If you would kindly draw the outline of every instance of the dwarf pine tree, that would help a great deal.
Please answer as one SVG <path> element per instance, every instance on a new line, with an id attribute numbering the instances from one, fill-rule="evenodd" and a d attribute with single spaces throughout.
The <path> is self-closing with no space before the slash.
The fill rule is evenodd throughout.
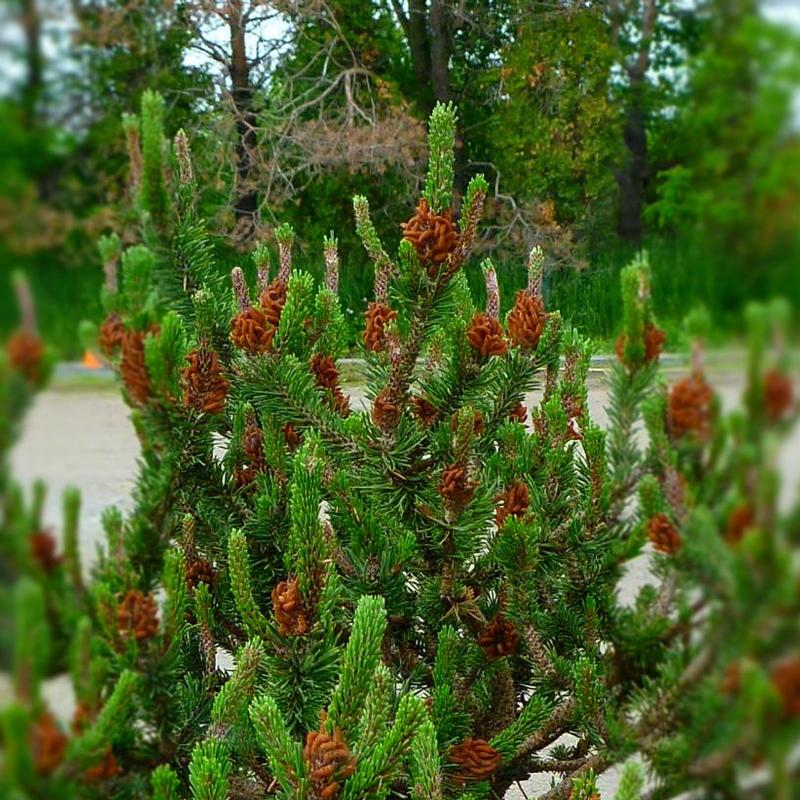
<path id="1" fill-rule="evenodd" d="M 696 788 L 709 797 L 790 797 L 797 773 L 790 756 L 800 728 L 797 546 L 799 513 L 780 512 L 775 446 L 797 415 L 782 338 L 787 310 L 780 304 L 750 309 L 748 387 L 743 408 L 724 416 L 704 372 L 700 325 L 690 374 L 669 389 L 657 366 L 664 338 L 653 317 L 647 260 L 640 259 L 622 272 L 624 322 L 610 376 L 609 427 L 604 431 L 589 416 L 587 382 L 592 347 L 543 302 L 543 252 L 530 253 L 527 282 L 503 321 L 493 263 L 484 260 L 487 306 L 476 309 L 462 270 L 475 245 L 488 185 L 480 175 L 469 183 L 457 221 L 451 212 L 455 110 L 440 104 L 430 119 L 428 174 L 422 196 L 394 251 L 378 238 L 365 197 L 354 198 L 355 227 L 375 268 L 375 296 L 366 313 L 362 347 L 368 379 L 363 393 L 347 395 L 339 371 L 345 327 L 337 296 L 339 255 L 333 235 L 320 244 L 326 273 L 321 287 L 292 264 L 294 231 L 283 225 L 227 278 L 216 267 L 215 244 L 194 206 L 195 180 L 185 134 L 164 146 L 161 101 L 148 94 L 140 118 L 125 119 L 141 143 L 140 242 L 124 249 L 115 236 L 100 242 L 107 277 L 99 344 L 118 371 L 142 449 L 132 512 L 105 514 L 107 542 L 82 595 L 72 650 L 78 708 L 70 736 L 25 697 L 5 715 L 6 783 L 21 797 L 102 797 L 210 800 L 272 796 L 312 800 L 491 798 L 534 776 L 549 776 L 539 798 L 596 798 L 599 775 L 624 764 L 618 798 L 671 797 Z M 632 604 L 620 601 L 619 586 L 632 561 L 650 558 L 652 575 Z M 771 766 L 764 783 L 743 788 L 759 758 Z M 33 622 L 36 605 L 19 598 Z"/>

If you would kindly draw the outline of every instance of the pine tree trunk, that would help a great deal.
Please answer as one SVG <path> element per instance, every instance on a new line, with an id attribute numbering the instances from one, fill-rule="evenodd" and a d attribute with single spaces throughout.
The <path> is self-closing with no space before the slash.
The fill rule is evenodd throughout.
<path id="1" fill-rule="evenodd" d="M 253 89 L 250 79 L 250 65 L 246 55 L 245 32 L 241 0 L 231 0 L 229 21 L 231 52 L 230 74 L 232 98 L 235 110 L 237 135 L 236 150 L 237 161 L 236 174 L 236 197 L 234 206 L 238 231 L 238 238 L 242 241 L 247 241 L 254 231 L 258 206 L 258 197 L 254 182 L 253 169 L 253 157 L 257 143 L 257 122 L 253 107 Z"/>
<path id="2" fill-rule="evenodd" d="M 26 73 L 23 97 L 23 113 L 26 126 L 31 127 L 36 124 L 37 116 L 37 109 L 44 85 L 43 72 L 43 58 L 41 44 L 41 20 L 37 0 L 22 0 L 22 11 L 21 20 L 25 41 L 25 51 Z"/>
<path id="3" fill-rule="evenodd" d="M 617 179 L 620 191 L 620 200 L 618 226 L 618 233 L 625 240 L 637 243 L 641 241 L 643 233 L 643 220 L 644 192 L 649 170 L 647 146 L 647 135 L 644 111 L 638 103 L 634 103 L 628 109 L 623 133 L 625 145 L 629 153 L 629 160 L 625 167 L 618 172 Z"/>
<path id="4" fill-rule="evenodd" d="M 615 174 L 620 191 L 618 226 L 619 235 L 624 239 L 638 244 L 643 236 L 643 215 L 645 190 L 649 172 L 646 120 L 643 93 L 646 76 L 650 65 L 652 44 L 659 11 L 658 0 L 644 0 L 642 8 L 641 29 L 638 51 L 630 62 L 623 65 L 629 81 L 629 97 L 623 132 L 624 141 L 628 154 L 627 163 Z M 611 6 L 613 39 L 619 43 L 620 32 L 626 20 L 623 6 L 614 2 Z"/>

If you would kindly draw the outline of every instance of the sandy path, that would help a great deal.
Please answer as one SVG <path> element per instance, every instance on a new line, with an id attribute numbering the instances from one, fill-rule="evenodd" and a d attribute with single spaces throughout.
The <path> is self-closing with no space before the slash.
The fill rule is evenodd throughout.
<path id="1" fill-rule="evenodd" d="M 114 503 L 124 510 L 130 507 L 130 493 L 134 484 L 138 444 L 128 417 L 129 413 L 114 388 L 85 390 L 52 390 L 42 393 L 36 400 L 26 420 L 25 431 L 12 456 L 16 477 L 24 486 L 41 477 L 50 487 L 45 512 L 46 523 L 60 529 L 60 496 L 65 487 L 75 485 L 81 489 L 83 499 L 81 519 L 81 554 L 85 565 L 90 564 L 102 537 L 100 520 L 103 509 Z M 796 430 L 781 449 L 780 462 L 784 477 L 783 504 L 787 504 L 797 486 L 800 473 L 800 430 Z M 45 693 L 53 708 L 66 719 L 71 713 L 73 702 L 71 690 L 66 680 L 58 678 L 48 682 Z M 627 576 L 620 588 L 622 602 L 630 602 L 649 575 L 646 557 L 631 565 Z M 605 409 L 607 394 L 602 376 L 595 373 L 590 382 L 589 404 L 592 417 L 601 425 L 608 423 Z M 722 375 L 713 379 L 726 407 L 734 406 L 741 393 L 741 384 L 737 379 Z M 604 797 L 613 794 L 618 775 L 611 770 L 599 780 Z M 525 787 L 530 794 L 548 788 L 548 777 L 543 777 Z M 354 406 L 363 404 L 363 396 L 358 389 L 351 392 Z M 0 698 L 8 692 L 7 682 L 0 680 Z M 537 399 L 535 393 L 527 399 L 529 405 Z M 520 798 L 521 794 L 512 791 L 508 797 Z"/>

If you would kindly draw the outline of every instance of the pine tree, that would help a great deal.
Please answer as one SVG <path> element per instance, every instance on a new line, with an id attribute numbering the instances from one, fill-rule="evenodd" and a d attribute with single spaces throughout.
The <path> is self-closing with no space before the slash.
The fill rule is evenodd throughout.
<path id="1" fill-rule="evenodd" d="M 105 340 L 143 447 L 132 512 L 126 518 L 111 508 L 103 518 L 108 542 L 92 572 L 75 632 L 73 673 L 80 712 L 69 740 L 38 702 L 38 658 L 46 646 L 35 582 L 18 592 L 20 623 L 42 633 L 42 644 L 20 650 L 19 669 L 31 688 L 4 717 L 7 783 L 21 796 L 221 799 L 266 796 L 334 800 L 502 797 L 511 785 L 541 772 L 555 777 L 544 798 L 597 797 L 597 775 L 637 754 L 644 762 L 654 797 L 673 797 L 690 788 L 731 797 L 757 755 L 770 759 L 773 789 L 786 793 L 793 779 L 788 754 L 799 730 L 797 513 L 779 513 L 773 444 L 797 416 L 784 351 L 767 352 L 787 323 L 783 305 L 751 308 L 749 384 L 744 408 L 724 417 L 705 376 L 699 338 L 690 375 L 669 389 L 657 369 L 663 337 L 653 316 L 646 258 L 623 271 L 624 327 L 610 376 L 610 426 L 605 432 L 589 416 L 587 383 L 592 347 L 543 301 L 541 250 L 530 254 L 527 285 L 502 321 L 494 265 L 485 261 L 487 307 L 475 308 L 462 271 L 475 240 L 488 185 L 479 175 L 469 184 L 458 220 L 451 214 L 455 109 L 439 105 L 430 119 L 429 169 L 422 196 L 394 256 L 379 239 L 364 197 L 354 198 L 355 227 L 375 268 L 375 298 L 365 318 L 366 401 L 345 394 L 337 362 L 343 351 L 343 315 L 337 299 L 338 255 L 333 237 L 320 249 L 329 273 L 321 287 L 292 266 L 293 230 L 276 229 L 277 254 L 265 242 L 224 282 L 215 267 L 214 244 L 195 212 L 193 174 L 184 137 L 163 147 L 162 105 L 151 96 L 142 108 L 143 168 L 140 242 L 124 250 L 115 238 L 100 243 L 107 275 Z M 653 578 L 630 606 L 617 591 L 626 567 L 645 553 L 653 559 Z M 645 770 L 628 764 L 618 797 L 644 796 Z M 48 744 L 32 763 L 23 741 L 37 736 Z M 542 398 L 529 408 L 525 398 L 538 387 Z"/>

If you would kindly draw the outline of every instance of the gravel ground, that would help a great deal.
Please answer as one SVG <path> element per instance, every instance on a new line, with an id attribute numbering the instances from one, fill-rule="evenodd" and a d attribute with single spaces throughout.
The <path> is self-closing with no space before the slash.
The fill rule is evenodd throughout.
<path id="1" fill-rule="evenodd" d="M 98 385 L 87 388 L 54 388 L 39 395 L 26 421 L 25 431 L 13 454 L 13 469 L 23 486 L 40 477 L 50 487 L 45 512 L 46 523 L 60 529 L 60 496 L 65 487 L 75 485 L 82 490 L 81 548 L 84 565 L 91 563 L 101 538 L 100 515 L 107 506 L 115 504 L 124 510 L 130 507 L 130 494 L 134 483 L 138 444 L 128 419 L 128 412 L 114 387 Z M 796 429 L 780 452 L 780 465 L 785 478 L 782 499 L 784 505 L 789 503 L 800 477 L 800 430 Z M 47 682 L 46 695 L 57 713 L 66 719 L 71 714 L 73 700 L 67 680 L 58 678 Z M 643 558 L 632 564 L 620 588 L 622 602 L 631 601 L 649 576 L 647 558 Z M 601 424 L 606 424 L 607 393 L 602 372 L 591 375 L 589 401 L 592 417 Z M 726 407 L 733 405 L 741 394 L 741 383 L 736 377 L 723 373 L 712 376 Z M 600 788 L 604 797 L 612 796 L 619 775 L 614 770 L 601 777 Z M 531 781 L 524 789 L 529 796 L 547 788 L 550 780 L 546 776 L 540 781 Z M 363 402 L 363 395 L 357 387 L 350 392 L 355 406 Z M 8 681 L 0 677 L 0 701 L 8 692 Z M 524 797 L 516 790 L 512 790 L 508 798 Z M 535 393 L 528 398 L 528 405 L 536 400 Z"/>

